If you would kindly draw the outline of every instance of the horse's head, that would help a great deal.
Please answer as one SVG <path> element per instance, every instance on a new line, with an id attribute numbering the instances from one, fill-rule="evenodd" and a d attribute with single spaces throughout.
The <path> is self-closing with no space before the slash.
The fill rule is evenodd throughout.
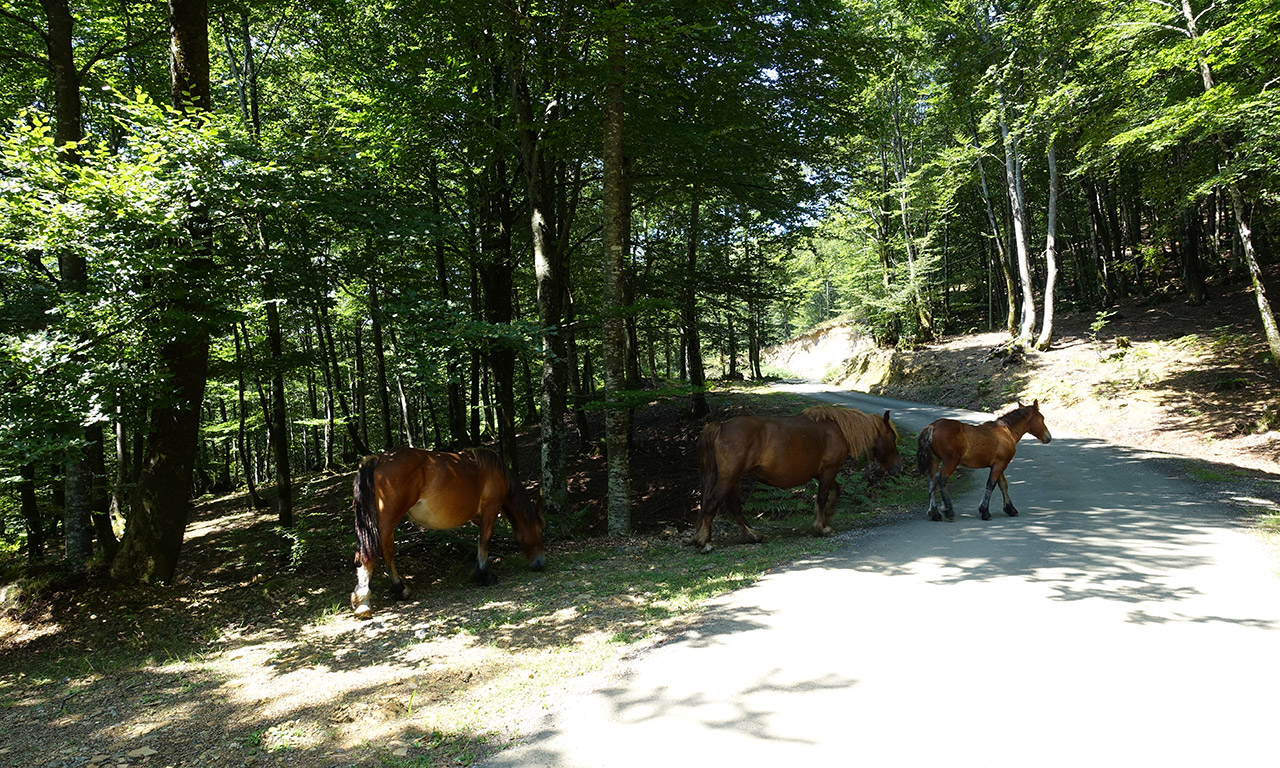
<path id="1" fill-rule="evenodd" d="M 1046 444 L 1050 442 L 1052 438 L 1050 432 L 1038 407 L 1038 398 L 1029 406 L 1023 406 L 1019 401 L 1019 408 L 1024 408 L 1028 410 L 1027 425 L 1026 432 L 1030 433 L 1041 442 Z"/>
<path id="2" fill-rule="evenodd" d="M 531 503 L 524 494 L 518 513 L 512 517 L 520 517 L 520 522 L 512 527 L 517 542 L 524 552 L 532 570 L 539 571 L 544 569 L 546 562 L 543 537 L 545 522 L 543 502 L 539 493 L 537 503 Z"/>
<path id="3" fill-rule="evenodd" d="M 897 476 L 901 473 L 903 466 L 897 444 L 898 434 L 890 419 L 890 413 L 887 409 L 879 421 L 876 437 L 870 452 L 873 459 L 892 476 Z"/>

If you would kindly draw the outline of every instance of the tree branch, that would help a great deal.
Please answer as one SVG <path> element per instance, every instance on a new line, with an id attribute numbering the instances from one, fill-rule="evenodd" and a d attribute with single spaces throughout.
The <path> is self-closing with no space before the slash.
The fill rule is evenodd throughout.
<path id="1" fill-rule="evenodd" d="M 0 16 L 8 18 L 27 28 L 37 34 L 47 45 L 48 41 L 48 33 L 36 23 L 4 7 L 0 7 Z"/>
<path id="2" fill-rule="evenodd" d="M 47 69 L 49 66 L 49 61 L 47 57 L 40 57 L 18 49 L 13 48 L 7 47 L 0 47 L 0 58 L 5 58 L 16 61 L 25 61 L 37 64 Z"/>
<path id="3" fill-rule="evenodd" d="M 79 75 L 83 78 L 95 64 L 106 58 L 118 56 L 132 51 L 157 40 L 165 30 L 158 29 L 138 40 L 116 48 L 106 49 L 105 41 L 83 66 L 79 70 Z"/>
<path id="4" fill-rule="evenodd" d="M 1156 22 L 1119 22 L 1114 26 L 1132 26 L 1153 27 L 1162 29 L 1180 34 L 1186 37 L 1190 38 L 1190 32 L 1186 29 Z M 1154 3 L 1155 0 L 1148 0 Z"/>

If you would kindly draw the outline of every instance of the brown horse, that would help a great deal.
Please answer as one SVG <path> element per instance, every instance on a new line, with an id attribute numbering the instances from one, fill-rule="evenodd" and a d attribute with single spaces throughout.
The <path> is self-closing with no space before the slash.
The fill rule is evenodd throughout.
<path id="1" fill-rule="evenodd" d="M 800 415 L 780 417 L 739 416 L 724 422 L 709 423 L 702 431 L 698 444 L 703 502 L 692 542 L 704 552 L 710 552 L 711 523 L 719 508 L 727 503 L 739 526 L 744 542 L 758 543 L 764 538 L 747 524 L 743 514 L 739 480 L 746 474 L 778 488 L 794 488 L 816 477 L 819 481 L 815 506 L 814 535 L 831 534 L 830 524 L 840 490 L 835 477 L 847 459 L 868 454 L 894 477 L 900 473 L 902 466 L 897 445 L 897 433 L 886 410 L 881 418 L 842 406 L 820 405 L 806 409 Z"/>
<path id="2" fill-rule="evenodd" d="M 484 586 L 496 581 L 488 565 L 488 548 L 499 513 L 505 513 L 533 571 L 545 567 L 543 547 L 544 520 L 540 503 L 536 508 L 519 482 L 492 451 L 481 449 L 450 453 L 401 448 L 363 459 L 354 481 L 352 507 L 355 515 L 357 584 L 350 601 L 357 617 L 366 618 L 373 614 L 369 605 L 369 583 L 380 552 L 390 574 L 392 595 L 399 600 L 410 595 L 394 564 L 394 528 L 406 515 L 419 527 L 436 530 L 450 529 L 474 520 L 481 527 L 473 579 Z"/>
<path id="3" fill-rule="evenodd" d="M 1009 516 L 1019 515 L 1009 495 L 1005 471 L 1015 454 L 1016 445 L 1024 434 L 1030 433 L 1043 443 L 1050 443 L 1051 436 L 1038 407 L 1038 400 L 1027 406 L 1019 402 L 1017 407 L 989 422 L 976 426 L 945 418 L 933 421 L 918 436 L 917 463 L 920 471 L 929 478 L 930 499 L 929 516 L 932 521 L 954 521 L 953 504 L 946 490 L 947 480 L 959 464 L 973 469 L 991 467 L 984 496 L 979 508 L 981 520 L 990 520 L 989 504 L 993 489 L 998 483 L 1004 499 L 1004 513 Z M 943 513 L 939 514 L 934 490 L 939 491 L 944 503 Z"/>

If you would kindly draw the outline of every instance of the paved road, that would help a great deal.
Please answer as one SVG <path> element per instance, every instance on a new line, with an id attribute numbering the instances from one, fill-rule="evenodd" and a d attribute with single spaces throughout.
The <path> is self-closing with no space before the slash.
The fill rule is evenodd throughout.
<path id="1" fill-rule="evenodd" d="M 804 562 L 714 602 L 700 628 L 634 659 L 624 675 L 570 699 L 524 744 L 501 753 L 487 765 L 525 768 L 838 765 L 881 766 L 1073 766 L 1280 766 L 1280 581 L 1275 554 L 1243 530 L 1235 514 L 1216 506 L 1136 452 L 1077 437 L 1046 413 L 1055 440 L 1047 446 L 1026 437 L 1008 473 L 1020 518 L 977 519 L 984 473 L 956 498 L 957 522 L 946 525 L 920 517 L 854 536 L 838 554 Z M 891 408 L 896 421 L 915 431 L 940 414 L 982 421 L 983 415 L 861 396 L 853 399 L 827 393 L 818 395 L 869 410 Z"/>

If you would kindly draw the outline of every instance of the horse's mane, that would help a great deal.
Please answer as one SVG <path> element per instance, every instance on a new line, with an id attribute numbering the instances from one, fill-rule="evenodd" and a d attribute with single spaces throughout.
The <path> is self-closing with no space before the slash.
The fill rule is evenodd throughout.
<path id="1" fill-rule="evenodd" d="M 501 473 L 507 484 L 512 509 L 519 511 L 524 519 L 518 522 L 533 524 L 537 522 L 537 510 L 521 482 L 515 476 L 495 452 L 486 448 L 474 448 L 467 450 L 482 468 L 489 468 Z"/>
<path id="2" fill-rule="evenodd" d="M 993 420 L 997 423 L 1007 427 L 1015 425 L 1029 417 L 1030 413 L 1037 408 L 1035 405 L 1023 405 L 1019 404 L 1005 413 L 998 416 Z"/>
<path id="3" fill-rule="evenodd" d="M 829 405 L 816 405 L 802 411 L 802 415 L 814 421 L 832 421 L 839 427 L 848 445 L 851 456 L 859 456 L 868 452 L 872 447 L 876 438 L 886 426 L 892 434 L 893 440 L 897 441 L 897 432 L 891 423 L 886 425 L 883 419 L 849 407 Z"/>

